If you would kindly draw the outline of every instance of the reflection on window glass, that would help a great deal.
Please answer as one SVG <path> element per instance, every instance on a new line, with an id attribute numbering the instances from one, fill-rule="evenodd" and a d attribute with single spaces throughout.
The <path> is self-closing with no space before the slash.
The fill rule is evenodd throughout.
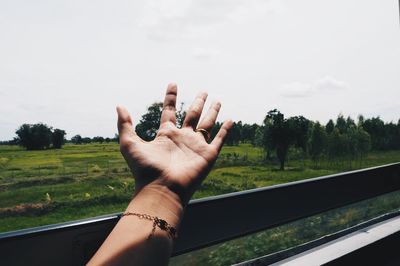
<path id="1" fill-rule="evenodd" d="M 43 1 L 39 3 L 21 0 L 0 2 L 0 114 L 0 232 L 74 220 L 123 211 L 133 194 L 134 180 L 119 151 L 116 124 L 115 106 L 119 104 L 127 106 L 133 117 L 138 135 L 147 140 L 154 138 L 161 110 L 159 96 L 168 82 L 177 82 L 179 89 L 178 122 L 197 91 L 204 90 L 223 103 L 219 119 L 233 118 L 235 124 L 211 173 L 193 197 L 198 198 L 271 185 L 400 161 L 400 89 L 400 44 L 398 6 L 392 1 L 319 1 L 315 0 L 193 1 L 143 1 L 139 2 L 115 1 L 96 3 L 77 1 Z M 221 124 L 217 123 L 213 135 Z"/>
<path id="2" fill-rule="evenodd" d="M 400 192 L 396 191 L 385 195 L 337 209 L 264 231 L 209 247 L 172 258 L 170 264 L 175 266 L 182 265 L 229 265 L 260 257 L 305 243 L 350 227 L 378 216 L 390 212 L 400 210 Z"/>

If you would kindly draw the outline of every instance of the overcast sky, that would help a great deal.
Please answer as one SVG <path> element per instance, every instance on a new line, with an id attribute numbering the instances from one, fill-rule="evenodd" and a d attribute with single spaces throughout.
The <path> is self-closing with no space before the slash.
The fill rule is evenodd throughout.
<path id="1" fill-rule="evenodd" d="M 355 117 L 361 113 L 368 117 L 380 115 L 385 121 L 397 121 L 400 117 L 400 33 L 398 0 L 196 0 L 94 1 L 75 0 L 39 1 L 1 0 L 0 8 L 0 140 L 11 139 L 20 124 L 41 122 L 66 130 L 69 138 L 77 133 L 86 136 L 113 136 L 116 131 L 115 105 L 122 104 L 128 108 L 136 122 L 152 102 L 161 101 L 167 84 L 172 81 L 178 84 L 178 101 L 184 101 L 187 107 L 198 91 L 209 91 L 209 99 L 222 101 L 220 120 L 230 118 L 250 123 L 261 123 L 268 110 L 279 108 L 286 116 L 299 115 L 325 123 L 330 118 L 335 118 L 339 113 Z"/>

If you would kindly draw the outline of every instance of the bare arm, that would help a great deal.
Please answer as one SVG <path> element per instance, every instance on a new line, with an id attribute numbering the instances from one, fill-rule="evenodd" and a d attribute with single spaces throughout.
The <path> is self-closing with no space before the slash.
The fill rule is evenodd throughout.
<path id="1" fill-rule="evenodd" d="M 177 129 L 175 115 L 177 88 L 175 84 L 170 84 L 167 89 L 162 112 L 160 128 L 155 139 L 150 142 L 143 141 L 133 130 L 131 117 L 123 107 L 117 107 L 121 151 L 135 178 L 135 196 L 127 207 L 126 212 L 142 213 L 165 220 L 171 226 L 178 229 L 186 205 L 193 194 L 210 171 L 219 153 L 228 132 L 232 125 L 231 121 L 224 122 L 218 134 L 210 144 L 205 140 L 203 133 L 195 130 L 200 128 L 210 132 L 216 120 L 221 105 L 217 102 L 212 104 L 203 120 L 199 123 L 200 116 L 207 97 L 207 93 L 200 93 L 196 98 L 187 113 L 185 120 L 181 129 Z M 88 265 L 167 265 L 173 246 L 173 240 L 167 231 L 157 228 L 152 235 L 153 224 L 151 221 L 134 216 L 124 216 L 120 220 Z"/>

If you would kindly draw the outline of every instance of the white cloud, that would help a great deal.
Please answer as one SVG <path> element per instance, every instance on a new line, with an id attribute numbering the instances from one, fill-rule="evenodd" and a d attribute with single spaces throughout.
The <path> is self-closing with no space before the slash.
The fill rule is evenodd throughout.
<path id="1" fill-rule="evenodd" d="M 281 91 L 281 95 L 288 98 L 300 98 L 307 97 L 324 92 L 332 92 L 349 89 L 349 85 L 344 81 L 340 81 L 330 76 L 326 76 L 322 78 L 314 81 L 310 83 L 298 82 L 294 82 L 283 85 Z"/>
<path id="2" fill-rule="evenodd" d="M 332 77 L 328 76 L 325 77 L 314 82 L 313 86 L 316 92 L 317 91 L 332 91 L 348 89 L 350 87 L 349 86 L 346 82 L 342 81 L 340 81 Z"/>

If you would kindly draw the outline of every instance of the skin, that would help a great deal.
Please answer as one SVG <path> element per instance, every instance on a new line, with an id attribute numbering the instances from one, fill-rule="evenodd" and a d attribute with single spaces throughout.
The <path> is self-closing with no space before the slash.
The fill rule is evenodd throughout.
<path id="1" fill-rule="evenodd" d="M 193 194 L 210 171 L 218 156 L 228 132 L 232 126 L 232 120 L 225 121 L 216 136 L 211 143 L 207 142 L 202 132 L 195 132 L 196 128 L 201 128 L 210 132 L 215 123 L 221 106 L 220 102 L 214 102 L 200 123 L 199 122 L 208 93 L 199 93 L 188 111 L 181 130 L 177 128 L 175 115 L 176 109 L 177 87 L 175 84 L 170 84 L 167 89 L 164 101 L 160 127 L 155 139 L 150 142 L 143 141 L 133 130 L 132 120 L 126 109 L 122 107 L 117 107 L 120 142 L 120 149 L 135 178 L 135 190 L 133 199 L 129 204 L 126 211 L 146 214 L 158 217 L 165 220 L 179 231 L 179 225 L 183 216 L 185 207 Z M 123 216 L 102 245 L 87 265 L 167 265 L 173 248 L 173 241 L 166 232 L 157 228 L 151 239 L 147 239 L 152 229 L 152 222 L 135 216 Z"/>

